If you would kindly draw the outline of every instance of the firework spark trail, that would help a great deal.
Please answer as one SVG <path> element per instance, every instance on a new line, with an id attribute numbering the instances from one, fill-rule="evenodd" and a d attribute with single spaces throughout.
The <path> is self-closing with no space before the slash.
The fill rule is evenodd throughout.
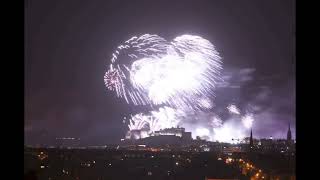
<path id="1" fill-rule="evenodd" d="M 155 131 L 159 131 L 161 128 L 161 124 L 158 119 L 157 119 L 152 116 L 150 116 L 152 117 L 148 119 L 149 131 L 153 132 Z"/>
<path id="2" fill-rule="evenodd" d="M 213 103 L 209 100 L 211 99 L 200 98 L 199 100 L 199 104 L 201 108 L 209 109 L 213 107 Z"/>
<path id="3" fill-rule="evenodd" d="M 139 130 L 148 127 L 151 132 L 157 131 L 161 129 L 176 127 L 179 123 L 182 118 L 181 117 L 183 116 L 183 112 L 178 110 L 167 107 L 162 107 L 164 108 L 161 108 L 157 111 L 151 111 L 147 114 L 140 113 L 133 116 L 132 115 L 128 125 L 129 130 Z"/>
<path id="4" fill-rule="evenodd" d="M 237 107 L 236 105 L 232 104 L 230 104 L 227 108 L 229 112 L 229 113 L 233 114 L 240 115 L 240 111 Z"/>
<path id="5" fill-rule="evenodd" d="M 133 116 L 132 115 L 130 121 L 129 119 L 129 124 L 128 126 L 129 130 L 139 130 L 143 129 L 146 125 L 147 124 L 147 120 L 149 117 L 144 115 L 141 113 L 139 114 L 137 114 Z"/>
<path id="6" fill-rule="evenodd" d="M 165 39 L 157 35 L 146 34 L 139 37 L 133 37 L 118 47 L 112 56 L 110 68 L 105 75 L 105 84 L 109 90 L 115 91 L 118 97 L 126 99 L 127 103 L 132 103 L 135 105 L 160 105 L 165 104 L 172 107 L 188 107 L 193 109 L 206 108 L 211 108 L 210 104 L 204 104 L 199 98 L 209 99 L 213 94 L 215 87 L 220 80 L 221 59 L 215 48 L 209 41 L 198 36 L 187 35 L 183 35 L 176 38 L 171 42 L 166 41 Z"/>

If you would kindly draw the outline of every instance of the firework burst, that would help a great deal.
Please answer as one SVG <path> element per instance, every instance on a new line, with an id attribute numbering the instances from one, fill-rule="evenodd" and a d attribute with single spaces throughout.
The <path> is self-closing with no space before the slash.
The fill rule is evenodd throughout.
<path id="1" fill-rule="evenodd" d="M 150 113 L 146 114 L 140 113 L 133 116 L 131 118 L 128 125 L 130 131 L 131 130 L 137 130 L 146 129 L 148 128 L 150 132 L 159 131 L 157 130 L 168 128 L 177 127 L 180 121 L 183 114 L 182 115 L 183 112 L 178 110 L 167 107 L 162 107 L 164 108 L 161 108 L 157 111 L 151 111 Z"/>
<path id="2" fill-rule="evenodd" d="M 173 107 L 188 107 L 194 109 L 198 109 L 202 107 L 209 108 L 212 106 L 207 102 L 203 101 L 198 98 L 208 99 L 214 95 L 213 93 L 217 83 L 220 81 L 221 59 L 215 48 L 209 41 L 198 36 L 187 35 L 183 35 L 176 38 L 171 42 L 166 41 L 165 39 L 157 35 L 146 34 L 139 37 L 133 37 L 117 48 L 113 55 L 110 66 L 105 75 L 105 83 L 108 89 L 116 92 L 118 97 L 124 98 L 127 102 L 136 105 L 165 105 Z"/>

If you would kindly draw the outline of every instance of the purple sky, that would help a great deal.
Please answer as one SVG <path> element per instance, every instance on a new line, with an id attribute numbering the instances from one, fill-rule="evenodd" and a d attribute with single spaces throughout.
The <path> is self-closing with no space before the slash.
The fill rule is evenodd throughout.
<path id="1" fill-rule="evenodd" d="M 26 5 L 25 18 L 26 47 L 25 66 L 25 132 L 26 143 L 38 142 L 40 138 L 67 136 L 79 137 L 89 143 L 111 143 L 123 137 L 127 128 L 122 123 L 122 117 L 138 110 L 126 104 L 124 100 L 116 98 L 114 93 L 107 91 L 103 82 L 103 75 L 111 58 L 111 54 L 118 45 L 132 36 L 146 33 L 157 34 L 168 39 L 187 33 L 199 35 L 211 41 L 220 53 L 223 59 L 223 77 L 228 80 L 217 92 L 215 103 L 217 108 L 223 108 L 230 102 L 235 102 L 242 111 L 253 109 L 255 115 L 254 134 L 258 137 L 285 137 L 289 121 L 295 138 L 295 23 L 294 1 L 280 1 L 276 0 L 262 1 L 202 1 L 194 3 L 185 0 L 183 4 L 172 1 L 160 1 L 149 3 L 142 1 L 134 3 L 130 1 L 125 4 L 114 1 L 93 1 L 81 2 L 73 0 L 65 1 L 29 0 Z"/>

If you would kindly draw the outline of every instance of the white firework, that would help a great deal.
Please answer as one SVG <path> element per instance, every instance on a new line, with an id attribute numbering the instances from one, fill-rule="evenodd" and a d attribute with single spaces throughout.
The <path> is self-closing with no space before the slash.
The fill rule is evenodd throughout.
<path id="1" fill-rule="evenodd" d="M 206 108 L 211 108 L 210 104 L 199 101 L 199 97 L 206 99 L 211 98 L 218 82 L 220 82 L 221 58 L 215 48 L 209 41 L 198 36 L 188 35 L 184 35 L 177 37 L 171 42 L 166 41 L 165 39 L 157 35 L 146 34 L 139 37 L 133 37 L 117 48 L 113 55 L 109 68 L 104 77 L 105 83 L 109 90 L 116 91 L 118 97 L 124 98 L 127 102 L 136 105 L 168 105 L 172 107 L 188 107 L 193 109 Z"/>
<path id="2" fill-rule="evenodd" d="M 252 127 L 254 120 L 253 115 L 251 114 L 247 114 L 241 118 L 242 123 L 245 128 L 250 129 Z"/>
<path id="3" fill-rule="evenodd" d="M 161 108 L 157 111 L 151 111 L 150 113 L 146 114 L 140 113 L 133 116 L 131 118 L 128 126 L 130 130 L 136 130 L 145 129 L 149 128 L 149 131 L 153 132 L 162 129 L 176 127 L 179 123 L 181 119 L 182 113 L 182 111 L 167 107 L 162 107 L 164 108 Z"/>
<path id="4" fill-rule="evenodd" d="M 156 119 L 153 121 L 157 122 L 158 125 L 155 127 L 162 129 L 168 128 L 177 127 L 180 121 L 180 116 L 182 112 L 179 111 L 175 109 L 167 107 L 163 107 L 165 108 L 160 108 L 159 111 L 151 111 L 151 113 L 154 119 Z M 152 128 L 151 131 L 154 131 Z"/>
<path id="5" fill-rule="evenodd" d="M 197 128 L 196 131 L 196 136 L 202 137 L 205 136 L 210 136 L 210 131 L 206 128 Z"/>
<path id="6" fill-rule="evenodd" d="M 222 120 L 219 118 L 221 117 L 215 116 L 213 117 L 212 118 L 212 119 L 210 123 L 210 124 L 213 128 L 217 128 L 222 126 Z"/>
<path id="7" fill-rule="evenodd" d="M 199 98 L 199 103 L 200 107 L 207 109 L 209 109 L 213 107 L 213 104 L 211 100 L 207 98 L 208 99 L 202 98 L 200 100 Z"/>
<path id="8" fill-rule="evenodd" d="M 160 121 L 156 118 L 155 119 L 152 115 L 147 121 L 148 123 L 150 133 L 151 132 L 158 131 L 160 130 L 162 126 Z"/>
<path id="9" fill-rule="evenodd" d="M 215 141 L 231 143 L 234 143 L 237 142 L 233 140 L 242 140 L 247 135 L 245 129 L 238 125 L 238 121 L 234 121 L 230 120 L 232 121 L 226 121 L 221 127 L 217 128 L 213 128 L 213 140 Z"/>
<path id="10" fill-rule="evenodd" d="M 139 114 L 137 114 L 133 116 L 131 116 L 131 120 L 130 118 L 128 126 L 129 130 L 139 130 L 143 129 L 147 125 L 147 121 L 149 117 L 150 116 L 146 116 L 141 113 Z"/>
<path id="11" fill-rule="evenodd" d="M 236 105 L 232 104 L 230 104 L 227 108 L 229 112 L 229 113 L 233 114 L 240 115 L 240 111 L 237 107 Z"/>
<path id="12" fill-rule="evenodd" d="M 222 142 L 233 143 L 234 141 L 234 139 L 242 139 L 246 136 L 245 135 L 242 131 L 238 129 L 233 127 L 234 126 L 223 126 L 223 127 L 212 130 L 214 131 L 214 135 L 213 139 L 216 141 Z"/>

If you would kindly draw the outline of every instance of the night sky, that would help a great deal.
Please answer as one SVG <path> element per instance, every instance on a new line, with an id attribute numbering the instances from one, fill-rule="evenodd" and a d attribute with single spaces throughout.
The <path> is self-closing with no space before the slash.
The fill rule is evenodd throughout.
<path id="1" fill-rule="evenodd" d="M 127 127 L 122 122 L 122 117 L 138 110 L 126 104 L 125 100 L 116 98 L 115 93 L 109 91 L 104 87 L 103 77 L 111 58 L 112 53 L 118 45 L 135 35 L 148 34 L 157 34 L 169 40 L 183 34 L 190 34 L 199 35 L 207 39 L 215 45 L 223 59 L 223 78 L 229 81 L 216 91 L 215 103 L 218 110 L 224 108 L 230 103 L 236 103 L 241 110 L 255 109 L 255 119 L 253 130 L 255 137 L 272 137 L 285 138 L 289 121 L 295 139 L 295 9 L 293 0 L 234 1 L 230 0 L 192 1 L 196 3 L 185 1 L 140 1 L 121 3 L 122 2 L 97 0 L 82 2 L 74 0 L 65 1 L 29 0 L 25 7 L 25 137 L 26 143 L 34 143 L 42 140 L 49 141 L 50 138 L 68 136 L 81 138 L 85 144 L 100 144 L 113 143 L 124 137 Z"/>

